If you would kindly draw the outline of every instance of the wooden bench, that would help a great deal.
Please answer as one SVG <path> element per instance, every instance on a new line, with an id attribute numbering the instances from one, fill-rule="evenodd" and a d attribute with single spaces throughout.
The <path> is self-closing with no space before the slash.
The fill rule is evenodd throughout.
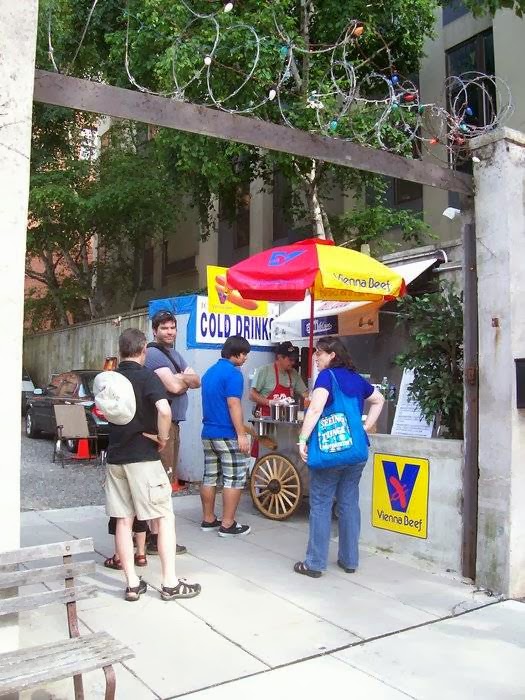
<path id="1" fill-rule="evenodd" d="M 111 700 L 115 697 L 116 679 L 112 664 L 132 658 L 135 653 L 105 632 L 101 632 L 80 636 L 75 601 L 94 596 L 97 590 L 94 584 L 78 584 L 76 577 L 94 573 L 96 568 L 94 561 L 72 561 L 72 555 L 94 551 L 92 538 L 87 538 L 68 542 L 61 542 L 9 551 L 0 554 L 0 590 L 13 589 L 13 596 L 0 599 L 0 615 L 13 614 L 60 602 L 66 604 L 69 638 L 61 641 L 0 654 L 0 695 L 17 692 L 73 676 L 75 700 L 84 700 L 82 674 L 100 668 L 104 670 L 106 682 L 105 700 Z M 19 594 L 18 587 L 49 582 L 61 580 L 64 586 L 35 593 Z M 52 563 L 38 568 L 20 568 L 27 564 L 54 557 L 62 557 L 63 563 L 57 565 Z"/>

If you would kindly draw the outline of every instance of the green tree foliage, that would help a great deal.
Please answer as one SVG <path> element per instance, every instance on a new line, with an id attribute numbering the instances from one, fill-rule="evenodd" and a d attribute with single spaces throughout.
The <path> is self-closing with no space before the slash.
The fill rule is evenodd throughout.
<path id="1" fill-rule="evenodd" d="M 505 9 L 510 9 L 514 11 L 519 18 L 523 17 L 525 10 L 525 0 L 464 0 L 464 4 L 470 9 L 475 16 L 480 16 L 486 14 L 494 15 L 498 10 Z"/>
<path id="2" fill-rule="evenodd" d="M 26 276 L 40 284 L 31 289 L 26 307 L 27 315 L 34 329 L 46 324 L 59 325 L 95 318 L 107 312 L 108 306 L 116 297 L 132 299 L 142 284 L 142 253 L 146 242 L 171 232 L 177 212 L 177 189 L 154 142 L 145 145 L 140 130 L 133 124 L 123 123 L 113 128 L 106 148 L 98 156 L 94 147 L 94 121 L 70 110 L 37 105 L 34 111 L 34 121 L 26 265 Z"/>
<path id="3" fill-rule="evenodd" d="M 273 0 L 265 3 L 258 0 L 236 1 L 234 12 L 217 14 L 222 40 L 214 61 L 210 84 L 216 100 L 232 111 L 253 103 L 253 116 L 278 123 L 283 122 L 275 100 L 261 104 L 272 88 L 286 58 L 286 40 L 275 30 L 278 24 L 296 45 L 317 50 L 335 42 L 353 18 L 364 22 L 365 30 L 361 38 L 347 47 L 347 57 L 355 66 L 359 82 L 374 70 L 389 71 L 388 46 L 399 74 L 408 75 L 417 70 L 425 39 L 433 33 L 435 0 L 393 0 L 389 3 L 371 3 L 364 0 Z M 76 50 L 86 22 L 87 6 L 67 0 L 43 0 L 39 65 L 49 69 L 47 26 L 49 11 L 57 21 L 57 31 L 53 33 L 54 56 L 77 75 L 104 79 L 111 84 L 131 87 L 123 63 L 129 37 L 129 69 L 136 83 L 161 94 L 174 93 L 173 65 L 180 84 L 189 83 L 183 98 L 194 103 L 210 104 L 204 60 L 215 38 L 213 23 L 198 20 L 187 26 L 193 18 L 181 2 L 167 3 L 163 0 L 132 0 L 127 7 L 115 0 L 98 3 L 80 50 Z M 297 217 L 305 219 L 316 236 L 333 237 L 324 198 L 336 182 L 345 190 L 362 182 L 355 171 L 312 160 L 255 149 L 245 146 L 167 130 L 159 132 L 159 141 L 172 176 L 183 179 L 204 223 L 208 223 L 212 204 L 216 197 L 229 204 L 233 214 L 241 185 L 259 176 L 271 188 L 275 169 L 281 169 L 293 190 Z M 288 120 L 298 128 L 317 133 L 327 133 L 325 126 L 320 130 L 314 110 L 308 108 L 306 98 L 313 88 L 322 94 L 329 86 L 331 52 L 321 52 L 314 56 L 298 53 L 287 81 L 281 86 L 280 97 Z M 337 126 L 337 134 L 377 146 L 372 126 L 378 116 L 371 107 L 351 111 Z M 261 39 L 259 64 L 250 80 L 242 84 L 256 53 L 256 42 L 245 25 L 254 25 Z M 225 3 L 205 0 L 190 0 L 193 8 L 205 14 L 218 9 Z M 338 108 L 339 96 L 325 98 L 326 125 Z M 342 89 L 346 89 L 344 72 L 336 65 L 335 76 Z M 393 123 L 392 138 L 401 138 Z M 370 82 L 368 89 L 371 95 L 378 87 Z"/>
<path id="4" fill-rule="evenodd" d="M 429 422 L 438 416 L 442 426 L 447 428 L 448 436 L 452 438 L 463 438 L 463 307 L 461 298 L 450 284 L 443 283 L 439 292 L 427 294 L 417 297 L 406 297 L 398 302 L 401 315 L 400 323 L 406 324 L 409 329 L 407 351 L 397 356 L 396 363 L 402 367 L 414 370 L 414 380 L 409 388 L 409 393 L 420 405 L 423 413 Z"/>

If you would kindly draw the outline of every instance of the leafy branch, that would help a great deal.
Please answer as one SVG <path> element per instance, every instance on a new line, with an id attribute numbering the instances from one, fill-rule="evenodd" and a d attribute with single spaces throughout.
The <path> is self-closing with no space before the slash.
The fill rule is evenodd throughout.
<path id="1" fill-rule="evenodd" d="M 406 297 L 398 302 L 401 315 L 399 323 L 405 325 L 409 331 L 407 335 L 407 350 L 396 357 L 396 363 L 401 367 L 414 370 L 414 379 L 409 388 L 409 394 L 418 402 L 425 417 L 430 422 L 438 415 L 442 424 L 448 431 L 449 438 L 463 438 L 463 308 L 462 299 L 451 284 L 443 282 L 438 292 L 426 294 L 416 297 Z"/>

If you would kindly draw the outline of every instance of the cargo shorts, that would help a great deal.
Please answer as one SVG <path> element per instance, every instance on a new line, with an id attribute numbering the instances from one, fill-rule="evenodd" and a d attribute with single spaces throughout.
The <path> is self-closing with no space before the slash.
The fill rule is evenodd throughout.
<path id="1" fill-rule="evenodd" d="M 106 508 L 107 516 L 120 518 L 136 516 L 140 520 L 149 520 L 163 517 L 174 518 L 171 497 L 172 492 L 171 485 L 160 460 L 148 462 L 140 462 L 125 464 L 107 464 L 107 472 L 105 484 Z"/>

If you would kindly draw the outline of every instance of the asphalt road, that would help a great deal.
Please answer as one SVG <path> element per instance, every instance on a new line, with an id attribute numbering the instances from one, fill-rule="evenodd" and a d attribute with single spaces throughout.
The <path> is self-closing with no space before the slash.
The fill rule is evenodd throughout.
<path id="1" fill-rule="evenodd" d="M 21 450 L 21 511 L 54 509 L 90 505 L 101 505 L 105 502 L 103 488 L 105 468 L 96 464 L 96 460 L 81 462 L 66 462 L 64 469 L 59 463 L 52 464 L 53 440 L 44 438 L 28 439 L 23 432 Z"/>

